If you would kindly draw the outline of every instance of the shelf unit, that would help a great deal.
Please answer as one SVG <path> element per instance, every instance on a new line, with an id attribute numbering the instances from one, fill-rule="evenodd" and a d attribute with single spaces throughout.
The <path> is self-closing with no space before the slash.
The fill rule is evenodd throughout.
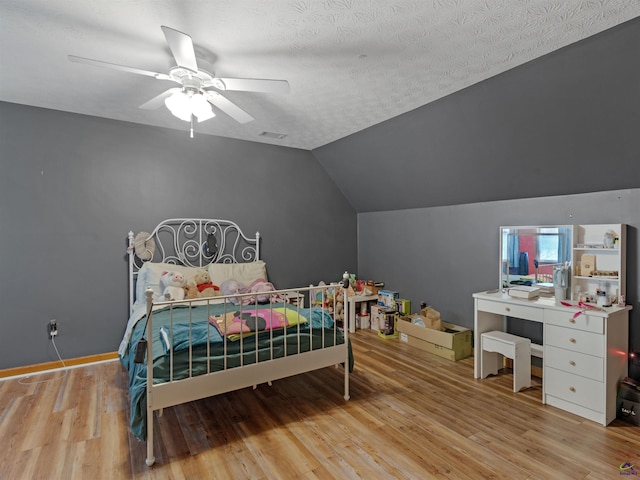
<path id="1" fill-rule="evenodd" d="M 594 303 L 597 289 L 604 289 L 615 303 L 620 295 L 626 295 L 626 224 L 598 224 L 596 225 L 575 225 L 573 235 L 572 261 L 573 269 L 571 280 L 571 298 L 575 301 L 593 296 Z M 612 246 L 607 244 L 606 234 L 611 231 L 616 233 L 616 238 Z"/>

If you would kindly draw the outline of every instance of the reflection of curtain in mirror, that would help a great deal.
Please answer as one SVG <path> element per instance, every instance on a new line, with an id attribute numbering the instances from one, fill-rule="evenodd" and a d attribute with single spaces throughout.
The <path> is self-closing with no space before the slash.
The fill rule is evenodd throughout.
<path id="1" fill-rule="evenodd" d="M 561 228 L 559 231 L 560 238 L 558 244 L 558 263 L 564 263 L 569 260 L 568 254 L 571 250 L 572 246 L 572 239 L 568 229 Z"/>
<path id="2" fill-rule="evenodd" d="M 519 238 L 515 235 L 508 235 L 507 242 L 507 250 L 509 270 L 508 274 L 518 274 L 520 262 L 519 247 Z"/>

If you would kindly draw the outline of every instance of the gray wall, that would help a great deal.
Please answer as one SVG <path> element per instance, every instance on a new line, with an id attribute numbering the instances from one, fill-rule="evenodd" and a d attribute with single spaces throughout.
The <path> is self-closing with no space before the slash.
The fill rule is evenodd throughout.
<path id="1" fill-rule="evenodd" d="M 627 303 L 633 306 L 630 319 L 630 349 L 640 352 L 640 287 L 638 281 L 640 262 L 638 251 L 638 232 L 640 228 L 640 188 L 597 193 L 490 202 L 452 206 L 358 214 L 358 276 L 384 281 L 386 288 L 400 292 L 400 297 L 411 299 L 414 312 L 418 311 L 420 302 L 424 300 L 440 312 L 444 321 L 473 328 L 473 293 L 499 287 L 499 227 L 509 225 L 537 225 L 627 223 Z M 532 325 L 530 330 L 522 332 L 533 337 L 542 336 Z"/>
<path id="2" fill-rule="evenodd" d="M 262 256 L 266 261 L 270 279 L 279 287 L 292 287 L 340 277 L 344 269 L 356 269 L 356 214 L 310 152 L 250 142 L 201 135 L 189 140 L 187 133 L 0 102 L 0 142 L 2 146 L 0 186 L 0 252 L 2 305 L 0 325 L 0 369 L 55 360 L 56 356 L 46 332 L 48 319 L 57 318 L 60 332 L 56 343 L 64 358 L 116 351 L 127 321 L 127 266 L 125 254 L 127 231 L 149 231 L 162 219 L 176 217 L 232 218 L 249 233 L 262 233 Z"/>
<path id="3" fill-rule="evenodd" d="M 312 151 L 358 212 L 381 211 L 588 192 L 640 187 L 640 134 L 640 61 L 640 17 L 624 24 L 516 68 L 413 111 Z"/>
<path id="4" fill-rule="evenodd" d="M 358 275 L 383 281 L 415 305 L 424 300 L 442 312 L 444 320 L 471 328 L 473 323 L 472 292 L 497 288 L 499 225 L 607 223 L 629 223 L 627 286 L 628 301 L 634 305 L 631 320 L 631 348 L 640 350 L 638 271 L 638 229 L 640 225 L 640 134 L 640 17 L 626 23 L 535 60 L 452 95 L 313 151 L 358 212 Z M 541 336 L 540 331 L 530 331 L 530 336 Z"/>

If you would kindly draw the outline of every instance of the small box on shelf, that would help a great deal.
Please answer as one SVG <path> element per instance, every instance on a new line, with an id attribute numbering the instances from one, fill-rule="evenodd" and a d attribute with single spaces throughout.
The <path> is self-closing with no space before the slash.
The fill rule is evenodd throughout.
<path id="1" fill-rule="evenodd" d="M 378 290 L 378 305 L 384 306 L 390 308 L 396 309 L 396 301 L 399 297 L 399 292 L 392 291 L 386 290 Z"/>

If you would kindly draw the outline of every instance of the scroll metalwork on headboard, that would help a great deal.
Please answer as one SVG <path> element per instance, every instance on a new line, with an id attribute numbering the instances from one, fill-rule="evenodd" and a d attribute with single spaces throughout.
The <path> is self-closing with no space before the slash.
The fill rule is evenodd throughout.
<path id="1" fill-rule="evenodd" d="M 143 259 L 136 255 L 134 238 L 134 234 L 131 230 L 128 235 L 129 277 L 129 288 L 130 306 L 134 304 L 134 281 L 141 267 L 147 262 L 159 262 L 192 267 L 203 267 L 211 263 L 243 263 L 255 261 L 260 259 L 260 235 L 257 231 L 254 238 L 247 237 L 235 222 L 222 219 L 198 219 L 176 218 L 165 220 L 158 224 L 144 241 L 154 243 L 154 248 L 146 251 L 152 257 Z"/>
<path id="2" fill-rule="evenodd" d="M 150 235 L 148 239 L 155 241 L 155 250 L 150 261 L 197 267 L 201 267 L 213 263 L 235 263 L 256 261 L 260 258 L 259 245 L 260 235 L 257 231 L 255 238 L 247 237 L 236 223 L 228 220 L 218 219 L 190 219 L 179 218 L 166 220 L 157 225 Z M 129 232 L 129 252 L 133 262 L 134 270 L 138 270 L 145 262 L 135 255 L 133 240 L 133 232 Z"/>

